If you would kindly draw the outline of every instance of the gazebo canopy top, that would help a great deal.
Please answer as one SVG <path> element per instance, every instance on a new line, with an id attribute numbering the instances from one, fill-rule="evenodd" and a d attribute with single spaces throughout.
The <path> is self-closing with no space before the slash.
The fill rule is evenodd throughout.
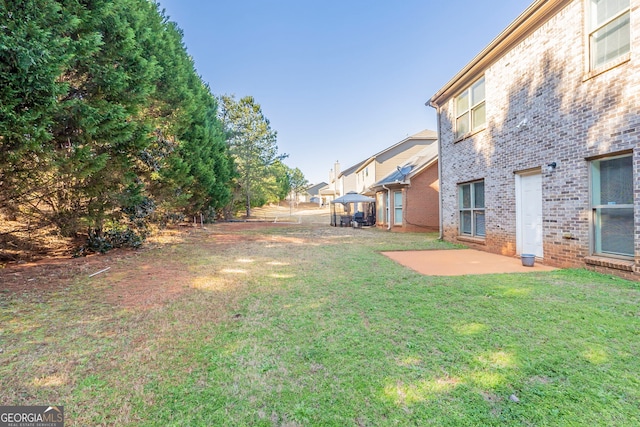
<path id="1" fill-rule="evenodd" d="M 370 203 L 375 202 L 375 199 L 370 197 L 365 196 L 354 191 L 351 191 L 346 194 L 330 202 L 333 204 L 340 203 L 344 205 L 352 203 Z"/>

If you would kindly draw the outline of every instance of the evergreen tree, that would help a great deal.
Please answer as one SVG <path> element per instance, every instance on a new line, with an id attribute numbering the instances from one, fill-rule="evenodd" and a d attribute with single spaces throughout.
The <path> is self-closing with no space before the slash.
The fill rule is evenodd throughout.
<path id="1" fill-rule="evenodd" d="M 163 21 L 154 51 L 163 72 L 157 82 L 156 94 L 148 111 L 149 115 L 153 117 L 155 129 L 155 137 L 148 149 L 143 152 L 143 161 L 148 167 L 146 177 L 150 192 L 157 201 L 160 209 L 166 214 L 180 209 L 189 215 L 199 212 L 208 214 L 220 211 L 230 198 L 231 165 L 222 127 L 217 115 L 217 101 L 208 87 L 195 72 L 195 67 L 182 42 L 182 33 L 174 23 Z"/>
<path id="2" fill-rule="evenodd" d="M 273 191 L 274 197 L 276 201 L 280 201 L 285 200 L 287 196 L 291 190 L 291 180 L 290 182 L 291 169 L 281 161 L 275 161 L 271 168 L 271 172 L 273 177 L 274 184 L 273 187 Z"/>
<path id="3" fill-rule="evenodd" d="M 41 195 L 46 192 L 51 180 L 51 129 L 58 106 L 57 100 L 64 92 L 67 86 L 58 79 L 72 57 L 71 50 L 74 43 L 67 35 L 73 32 L 79 23 L 77 19 L 67 13 L 58 2 L 51 0 L 0 0 L 0 209 L 14 216 L 22 210 L 21 206 L 37 206 Z"/>
<path id="4" fill-rule="evenodd" d="M 267 182 L 269 175 L 269 167 L 277 160 L 282 160 L 287 155 L 278 155 L 278 149 L 276 143 L 277 133 L 271 129 L 269 120 L 263 115 L 260 105 L 250 96 L 244 97 L 237 101 L 233 96 L 222 96 L 220 100 L 221 107 L 220 116 L 225 128 L 230 152 L 233 158 L 237 173 L 237 183 L 234 194 L 234 201 L 243 200 L 247 216 L 251 216 L 252 198 L 258 195 L 264 195 L 263 185 Z"/>
<path id="5" fill-rule="evenodd" d="M 302 172 L 299 168 L 295 168 L 291 170 L 289 177 L 290 188 L 293 195 L 296 203 L 298 202 L 299 194 L 303 192 L 307 187 L 309 183 Z"/>
<path id="6" fill-rule="evenodd" d="M 154 60 L 147 60 L 143 47 L 147 39 L 154 36 L 146 31 L 146 3 L 138 0 L 94 0 L 79 3 L 69 2 L 69 11 L 78 18 L 79 23 L 70 36 L 78 40 L 72 52 L 74 58 L 61 78 L 67 85 L 67 91 L 59 100 L 59 106 L 52 130 L 54 151 L 53 161 L 56 177 L 44 202 L 53 213 L 52 219 L 65 234 L 74 234 L 84 226 L 101 230 L 106 219 L 118 220 L 122 212 L 116 208 L 130 206 L 140 201 L 142 188 L 132 167 L 140 151 L 147 147 L 150 141 L 151 130 L 141 112 L 154 89 L 153 83 L 160 70 Z"/>
<path id="7" fill-rule="evenodd" d="M 98 237 L 106 227 L 130 227 L 143 222 L 155 211 L 165 214 L 216 213 L 229 204 L 233 182 L 241 182 L 248 199 L 262 188 L 253 173 L 263 174 L 277 156 L 273 131 L 252 98 L 230 103 L 230 114 L 219 112 L 218 101 L 196 71 L 183 43 L 181 30 L 158 10 L 158 4 L 145 0 L 0 0 L 0 209 L 17 217 L 22 215 L 56 225 L 64 235 L 73 235 L 88 228 Z M 239 156 L 235 171 L 230 149 L 237 155 L 245 150 L 257 155 Z M 219 117 L 233 117 L 227 130 Z"/>

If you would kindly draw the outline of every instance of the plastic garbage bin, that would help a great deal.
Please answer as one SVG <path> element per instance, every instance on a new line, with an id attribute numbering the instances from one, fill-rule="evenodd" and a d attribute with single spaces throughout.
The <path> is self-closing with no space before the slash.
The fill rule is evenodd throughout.
<path id="1" fill-rule="evenodd" d="M 533 267 L 535 262 L 535 255 L 533 254 L 522 254 L 521 257 L 522 265 L 525 266 L 529 267 Z"/>

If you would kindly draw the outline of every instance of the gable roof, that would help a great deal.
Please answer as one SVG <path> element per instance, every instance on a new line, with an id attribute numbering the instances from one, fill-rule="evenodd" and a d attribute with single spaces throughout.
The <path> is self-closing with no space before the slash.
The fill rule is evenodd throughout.
<path id="1" fill-rule="evenodd" d="M 312 196 L 317 195 L 318 195 L 320 190 L 324 187 L 328 185 L 327 183 L 323 182 L 313 185 L 306 190 L 308 194 Z"/>
<path id="2" fill-rule="evenodd" d="M 438 158 L 438 148 L 437 144 L 431 144 L 414 155 L 390 174 L 374 184 L 371 188 L 381 187 L 382 185 L 403 183 L 412 177 L 418 174 L 436 162 Z M 409 171 L 402 171 L 406 168 Z"/>
<path id="3" fill-rule="evenodd" d="M 363 163 L 367 161 L 368 160 L 362 160 L 356 164 L 346 169 L 340 173 L 338 177 L 346 176 L 351 174 L 355 172 Z"/>
<path id="4" fill-rule="evenodd" d="M 410 139 L 437 139 L 437 132 L 436 132 L 432 130 L 426 129 L 424 130 L 419 132 L 413 135 L 406 138 L 402 141 L 400 142 L 403 142 Z"/>
<path id="5" fill-rule="evenodd" d="M 438 137 L 437 132 L 427 129 L 424 130 L 413 135 L 409 136 L 397 143 L 377 153 L 370 157 L 366 160 L 361 163 L 356 172 L 360 172 L 361 170 L 380 156 L 392 150 L 401 145 L 413 140 L 437 140 Z"/>
<path id="6" fill-rule="evenodd" d="M 383 154 L 409 141 L 414 140 L 419 140 L 423 139 L 432 140 L 437 140 L 438 136 L 437 132 L 427 129 L 424 130 L 413 135 L 409 136 L 397 143 L 375 154 L 370 158 L 374 159 Z"/>
<path id="7" fill-rule="evenodd" d="M 469 85 L 494 63 L 524 39 L 554 16 L 573 0 L 536 0 L 486 47 L 434 95 L 430 99 L 426 104 L 436 108 L 444 103 L 450 98 Z"/>

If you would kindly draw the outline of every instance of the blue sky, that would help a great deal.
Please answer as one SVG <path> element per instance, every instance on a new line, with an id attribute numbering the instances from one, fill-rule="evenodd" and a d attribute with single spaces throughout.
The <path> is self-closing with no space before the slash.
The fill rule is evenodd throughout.
<path id="1" fill-rule="evenodd" d="M 195 0 L 159 0 L 170 20 L 175 21 L 184 32 L 184 41 L 199 73 L 210 86 L 214 94 L 233 94 L 238 98 L 249 95 L 254 97 L 278 134 L 279 151 L 290 155 L 285 161 L 288 166 L 300 168 L 311 184 L 326 180 L 335 160 L 340 161 L 342 170 L 424 129 L 437 130 L 435 111 L 424 103 L 529 6 L 533 0 L 405 0 L 397 1 L 385 0 L 233 0 L 217 1 Z"/>

